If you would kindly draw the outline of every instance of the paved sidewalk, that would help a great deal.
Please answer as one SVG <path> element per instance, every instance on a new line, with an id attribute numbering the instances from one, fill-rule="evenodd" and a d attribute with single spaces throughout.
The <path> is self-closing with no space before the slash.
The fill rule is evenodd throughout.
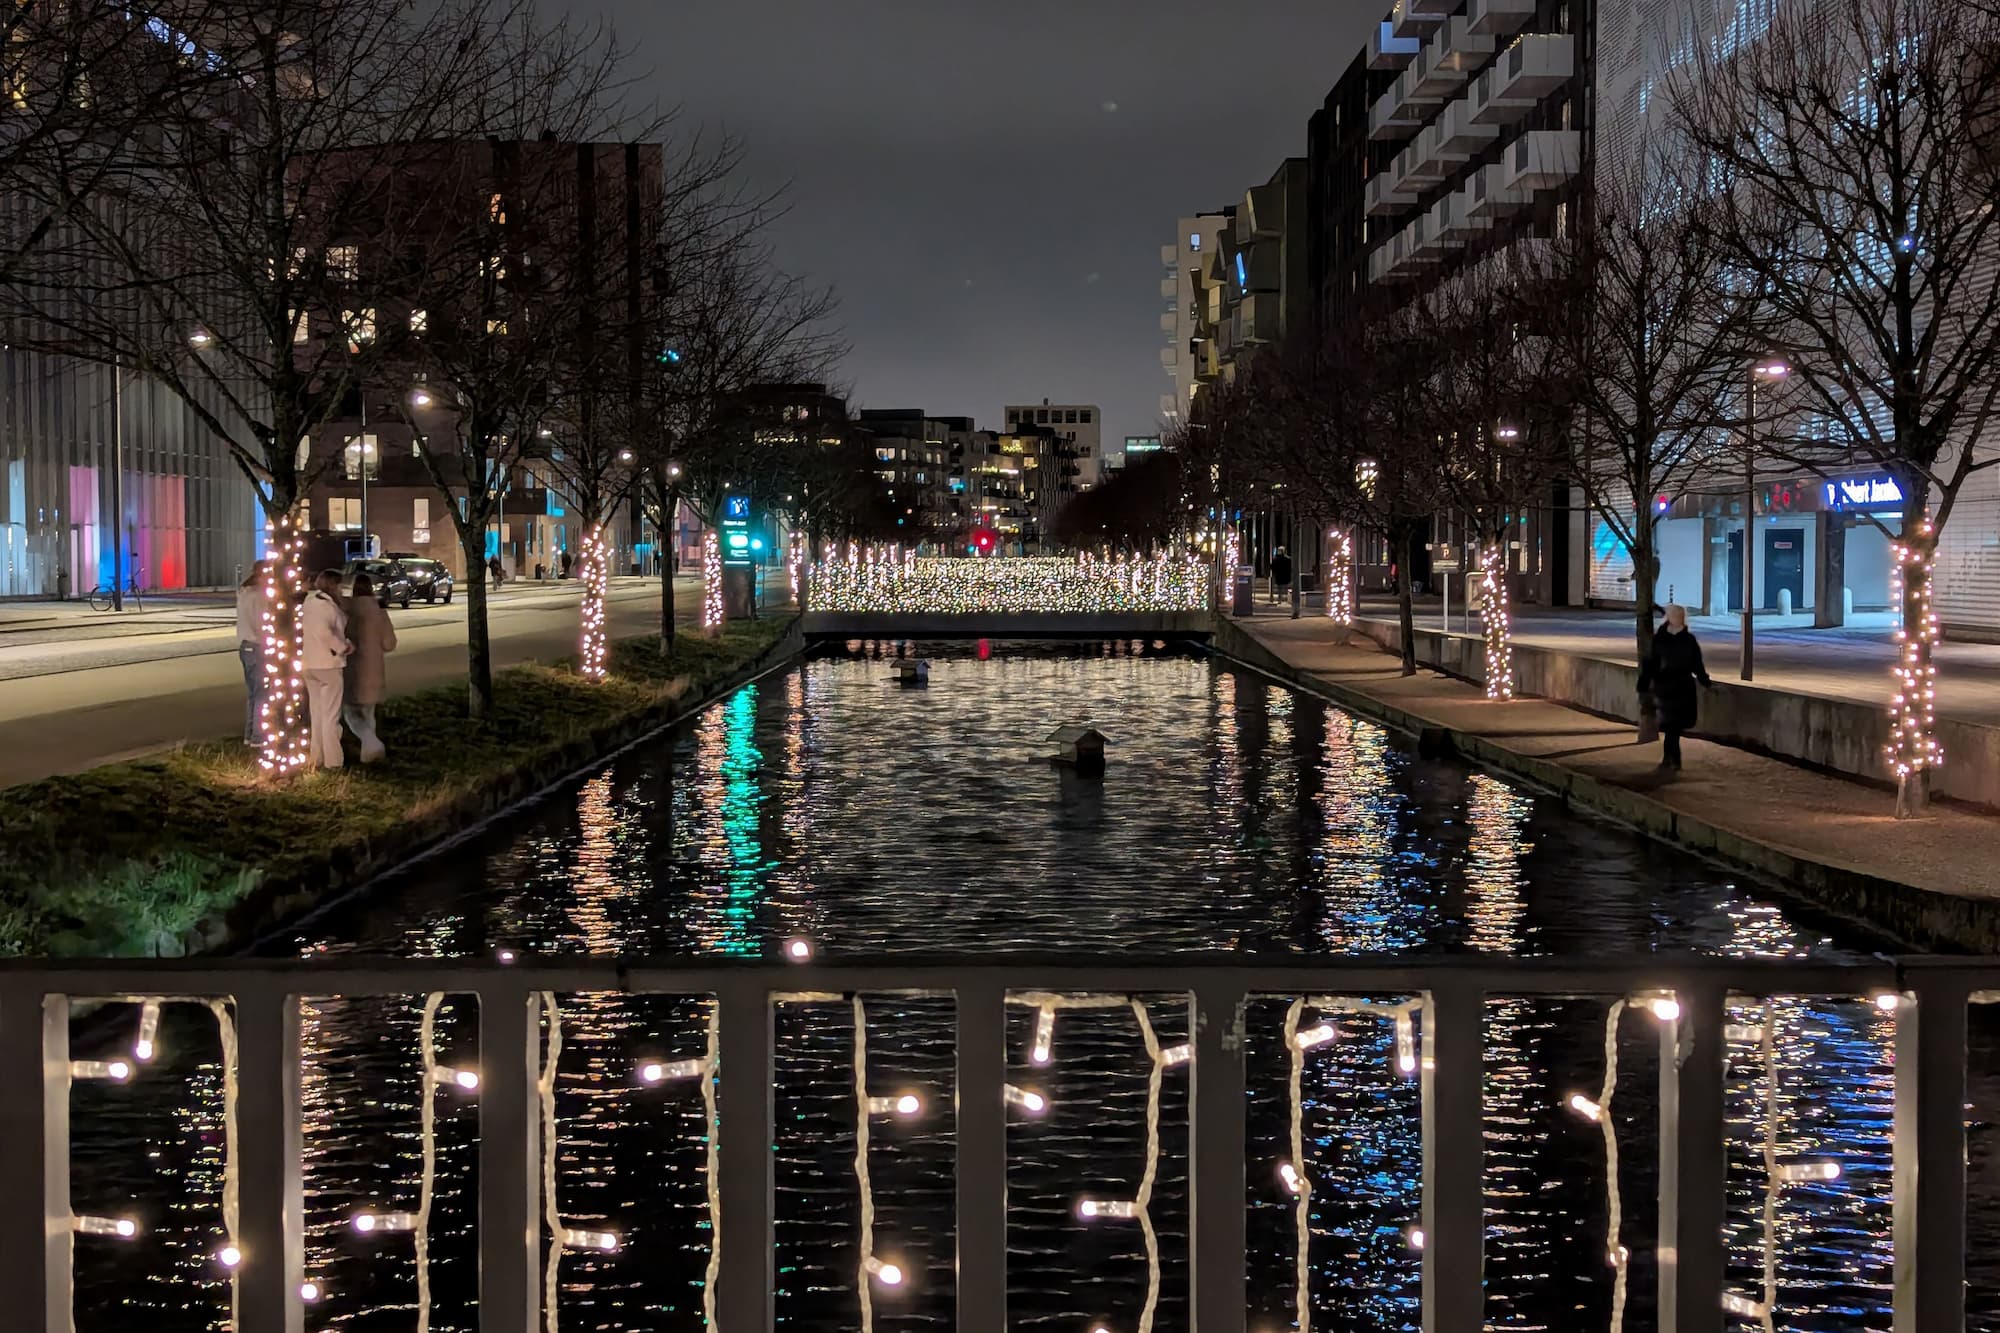
<path id="1" fill-rule="evenodd" d="M 1778 689 L 1887 707 L 1893 693 L 1890 672 L 1899 652 L 1887 616 L 1869 616 L 1870 625 L 1836 629 L 1810 629 L 1810 616 L 1756 616 L 1753 647 L 1756 683 Z M 1512 618 L 1513 638 L 1519 644 L 1628 663 L 1635 661 L 1633 616 L 1630 612 L 1524 607 L 1516 607 Z M 1938 648 L 1939 716 L 2000 727 L 2000 644 L 1946 642 Z M 1740 664 L 1740 616 L 1730 615 L 1691 619 L 1711 675 L 1736 679 Z M 1372 620 L 1395 621 L 1397 613 L 1393 599 L 1364 597 L 1360 613 Z M 1439 629 L 1441 608 L 1436 598 L 1419 602 L 1415 619 L 1418 629 Z M 1468 617 L 1455 597 L 1449 624 L 1452 632 L 1467 632 Z M 1477 613 L 1470 617 L 1469 633 L 1481 633 Z"/>
<path id="2" fill-rule="evenodd" d="M 1233 622 L 1305 683 L 1362 712 L 1410 729 L 1446 728 L 1462 751 L 1556 789 L 1575 800 L 1677 842 L 1743 863 L 1805 888 L 1828 909 L 1868 917 L 1919 944 L 1946 940 L 1984 948 L 2000 938 L 2000 817 L 1942 804 L 1922 820 L 1896 821 L 1893 793 L 1694 738 L 1684 741 L 1686 771 L 1675 776 L 1658 771 L 1659 745 L 1638 746 L 1634 728 L 1542 700 L 1487 701 L 1479 687 L 1426 670 L 1403 678 L 1397 661 L 1366 640 L 1350 646 L 1324 618 L 1257 617 Z M 1865 901 L 1900 886 L 1917 890 L 1901 908 Z"/>

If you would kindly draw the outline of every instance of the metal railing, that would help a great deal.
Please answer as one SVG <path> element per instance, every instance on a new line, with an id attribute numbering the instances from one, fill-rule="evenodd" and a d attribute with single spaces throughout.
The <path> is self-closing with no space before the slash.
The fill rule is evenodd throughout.
<path id="1" fill-rule="evenodd" d="M 1669 1333 L 1722 1333 L 1725 1265 L 1725 1005 L 1741 997 L 1896 995 L 1893 1235 L 1898 1333 L 1953 1333 L 1964 1328 L 1967 1003 L 2000 982 L 2000 960 L 1915 958 L 1858 964 L 1653 957 L 1630 961 L 1360 958 L 1258 965 L 1228 956 L 1185 956 L 1157 963 L 1107 966 L 1035 960 L 719 966 L 604 959 L 529 962 L 324 959 L 0 965 L 0 1284 L 17 1329 L 64 1333 L 71 1328 L 70 997 L 167 996 L 231 1001 L 239 1124 L 236 1326 L 251 1333 L 291 1333 L 302 1328 L 301 997 L 446 994 L 475 996 L 479 1006 L 478 1298 L 482 1333 L 529 1333 L 541 1325 L 537 994 L 585 992 L 715 997 L 719 1110 L 718 1325 L 729 1333 L 765 1333 L 773 1321 L 773 1008 L 782 996 L 926 992 L 956 997 L 957 1328 L 963 1333 L 1000 1333 L 1007 1327 L 1007 1014 L 1010 994 L 1187 996 L 1190 1009 L 1189 1271 L 1196 1333 L 1243 1333 L 1246 1323 L 1246 1146 L 1245 1007 L 1254 996 L 1419 996 L 1422 1022 L 1422 1305 L 1425 1330 L 1459 1333 L 1483 1328 L 1483 1039 L 1488 997 L 1674 996 L 1677 1015 L 1660 1023 L 1658 1328 Z"/>

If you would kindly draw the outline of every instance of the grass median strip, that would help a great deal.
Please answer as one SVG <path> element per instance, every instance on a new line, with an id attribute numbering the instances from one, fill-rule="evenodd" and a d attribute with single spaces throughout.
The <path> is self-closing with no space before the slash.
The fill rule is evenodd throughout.
<path id="1" fill-rule="evenodd" d="M 464 686 L 442 686 L 395 697 L 381 705 L 378 724 L 389 754 L 379 763 L 311 774 L 276 782 L 261 777 L 251 751 L 234 740 L 191 744 L 164 754 L 0 790 L 0 956 L 131 956 L 178 952 L 189 933 L 267 885 L 338 889 L 349 872 L 365 872 L 380 851 L 529 777 L 547 780 L 550 768 L 595 736 L 699 698 L 764 655 L 783 636 L 787 621 L 737 622 L 718 640 L 683 634 L 668 658 L 653 637 L 613 643 L 609 679 L 589 685 L 559 665 L 521 665 L 496 675 L 494 713 L 481 724 L 466 720 Z"/>

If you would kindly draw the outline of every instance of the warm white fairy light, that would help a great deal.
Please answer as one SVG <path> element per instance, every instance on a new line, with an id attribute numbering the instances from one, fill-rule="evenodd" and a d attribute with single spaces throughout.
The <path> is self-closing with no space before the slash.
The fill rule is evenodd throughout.
<path id="1" fill-rule="evenodd" d="M 480 1079 L 476 1071 L 437 1064 L 429 1070 L 429 1080 L 435 1084 L 452 1087 L 464 1091 L 476 1091 L 480 1085 Z"/>
<path id="2" fill-rule="evenodd" d="M 1603 1107 L 1597 1102 L 1581 1093 L 1571 1094 L 1567 1104 L 1570 1109 L 1593 1123 L 1601 1122 L 1604 1114 Z"/>
<path id="3" fill-rule="evenodd" d="M 351 1225 L 356 1232 L 364 1234 L 411 1232 L 415 1230 L 418 1222 L 417 1214 L 409 1212 L 392 1211 L 388 1212 L 361 1212 L 352 1217 Z"/>
<path id="4" fill-rule="evenodd" d="M 1925 772 L 1942 764 L 1943 751 L 1935 736 L 1935 707 L 1937 672 L 1933 656 L 1940 636 L 1933 600 L 1933 526 L 1927 518 L 1918 523 L 1919 544 L 1898 542 L 1895 546 L 1894 592 L 1903 611 L 1903 624 L 1894 635 L 1901 648 L 1895 672 L 1898 690 L 1891 705 L 1893 724 L 1887 753 L 1897 778 L 1905 790 L 1922 783 Z M 1908 799 L 1899 799 L 1899 814 L 1908 812 Z"/>
<path id="5" fill-rule="evenodd" d="M 217 1251 L 215 1258 L 218 1264 L 227 1269 L 233 1269 L 241 1265 L 243 1257 L 241 1249 L 233 1244 L 226 1244 Z"/>
<path id="6" fill-rule="evenodd" d="M 1842 1166 L 1836 1161 L 1782 1163 L 1777 1166 L 1774 1175 L 1777 1180 L 1786 1183 L 1794 1183 L 1838 1180 L 1842 1173 Z"/>
<path id="7" fill-rule="evenodd" d="M 806 562 L 806 553 L 804 537 L 801 533 L 793 532 L 788 546 L 787 563 L 791 595 L 795 606 L 803 609 L 805 602 L 803 581 Z"/>
<path id="8" fill-rule="evenodd" d="M 811 941 L 802 937 L 793 937 L 785 941 L 783 947 L 785 956 L 791 961 L 799 963 L 810 961 L 813 955 L 813 945 Z"/>
<path id="9" fill-rule="evenodd" d="M 863 1263 L 864 1272 L 885 1287 L 899 1287 L 905 1282 L 905 1273 L 899 1265 L 885 1261 L 871 1255 Z M 864 1283 L 861 1290 L 866 1294 L 868 1284 Z"/>
<path id="10" fill-rule="evenodd" d="M 1415 1049 L 1414 1022 L 1410 1011 L 1403 1010 L 1396 1013 L 1395 1020 L 1398 1071 L 1407 1075 L 1418 1071 L 1418 1062 Z"/>
<path id="11" fill-rule="evenodd" d="M 157 1052 L 157 1037 L 162 1005 L 156 1000 L 146 1000 L 142 1004 L 133 1053 L 135 1059 L 142 1062 L 152 1061 Z"/>
<path id="12" fill-rule="evenodd" d="M 898 1096 L 886 1096 L 872 1097 L 868 1099 L 868 1111 L 874 1115 L 890 1115 L 908 1118 L 920 1114 L 922 1107 L 921 1099 L 913 1094 L 905 1094 Z"/>
<path id="13" fill-rule="evenodd" d="M 703 598 L 701 625 L 704 631 L 718 632 L 725 623 L 725 614 L 722 583 L 722 556 L 719 536 L 714 529 L 704 530 L 702 542 Z"/>
<path id="14" fill-rule="evenodd" d="M 1131 1200 L 1102 1200 L 1091 1198 L 1083 1198 L 1077 1204 L 1078 1215 L 1085 1219 L 1130 1219 L 1137 1216 L 1137 1203 Z"/>
<path id="15" fill-rule="evenodd" d="M 310 1304 L 317 1302 L 323 1294 L 321 1285 L 313 1281 L 305 1281 L 299 1287 L 299 1298 L 303 1303 Z"/>
<path id="16" fill-rule="evenodd" d="M 1323 1023 L 1312 1028 L 1296 1031 L 1289 1037 L 1289 1044 L 1302 1051 L 1333 1042 L 1337 1036 L 1337 1031 L 1331 1023 Z"/>
<path id="17" fill-rule="evenodd" d="M 301 564 L 305 542 L 292 515 L 267 522 L 267 555 L 261 582 L 260 627 L 263 684 L 259 713 L 260 767 L 268 773 L 280 775 L 301 770 L 309 759 L 309 739 L 305 710 L 303 658 L 299 612 L 306 590 Z"/>
<path id="18" fill-rule="evenodd" d="M 1241 561 L 1241 538 L 1240 529 L 1230 525 L 1225 532 L 1223 548 L 1224 569 L 1223 576 L 1226 588 L 1233 588 L 1237 571 Z"/>
<path id="19" fill-rule="evenodd" d="M 1039 1007 L 1029 1061 L 1038 1066 L 1046 1066 L 1052 1058 L 1052 1046 L 1055 1018 L 1055 1006 L 1050 1002 Z"/>
<path id="20" fill-rule="evenodd" d="M 1877 1008 L 1883 1012 L 1894 1012 L 1899 1008 L 1902 1002 L 1902 998 L 1899 994 L 1892 992 L 1883 992 L 1874 996 L 1873 1001 Z"/>
<path id="21" fill-rule="evenodd" d="M 129 1218 L 92 1215 L 77 1215 L 72 1217 L 71 1228 L 76 1234 L 128 1239 L 135 1237 L 139 1229 L 135 1220 Z"/>
<path id="22" fill-rule="evenodd" d="M 1344 529 L 1334 528 L 1328 533 L 1328 572 L 1326 606 L 1328 616 L 1336 626 L 1347 627 L 1355 622 L 1355 572 L 1354 545 L 1351 533 Z"/>
<path id="23" fill-rule="evenodd" d="M 1727 1313 L 1747 1319 L 1767 1321 L 1770 1314 L 1769 1307 L 1762 1303 L 1736 1293 L 1725 1292 L 1721 1298 L 1722 1309 Z"/>
<path id="24" fill-rule="evenodd" d="M 1029 1114 L 1039 1114 L 1047 1109 L 1048 1103 L 1046 1097 L 1040 1092 L 1021 1088 L 1012 1084 L 1006 1084 L 1003 1090 L 1004 1101 L 1009 1105 L 1017 1106 Z"/>
<path id="25" fill-rule="evenodd" d="M 564 1228 L 561 1233 L 562 1244 L 567 1248 L 608 1252 L 618 1250 L 619 1238 L 616 1233 L 576 1228 Z"/>
<path id="26" fill-rule="evenodd" d="M 72 1080 L 124 1082 L 132 1076 L 132 1065 L 124 1060 L 101 1061 L 97 1060 L 79 1060 L 70 1062 L 69 1069 Z"/>
<path id="27" fill-rule="evenodd" d="M 1427 1239 L 1425 1230 L 1419 1226 L 1410 1227 L 1406 1234 L 1407 1243 L 1412 1250 L 1421 1251 L 1425 1248 Z"/>
<path id="28" fill-rule="evenodd" d="M 666 1062 L 652 1061 L 641 1064 L 637 1072 L 639 1080 L 648 1084 L 696 1078 L 710 1072 L 710 1063 L 707 1058 Z"/>
<path id="29" fill-rule="evenodd" d="M 1210 604 L 1207 567 L 1197 555 L 1163 554 L 1147 559 L 1079 557 L 984 559 L 920 558 L 899 549 L 849 548 L 844 559 L 831 559 L 811 566 L 806 583 L 807 606 L 813 611 L 968 613 L 995 612 L 1111 613 L 1206 610 Z"/>
<path id="30" fill-rule="evenodd" d="M 1681 1005 L 1672 995 L 1659 995 L 1645 999 L 1644 1004 L 1649 1013 L 1655 1018 L 1663 1022 L 1676 1021 L 1681 1015 Z"/>
<path id="31" fill-rule="evenodd" d="M 1182 1044 L 1166 1048 L 1162 1052 L 1162 1060 L 1167 1066 L 1172 1067 L 1188 1064 L 1193 1060 L 1193 1047 L 1189 1044 Z"/>
<path id="32" fill-rule="evenodd" d="M 578 672 L 585 680 L 600 681 L 605 678 L 608 640 L 605 613 L 608 584 L 608 549 L 604 541 L 602 524 L 593 524 L 586 532 L 582 544 L 580 632 Z"/>
<path id="33" fill-rule="evenodd" d="M 1485 691 L 1487 699 L 1499 701 L 1512 700 L 1516 686 L 1508 588 L 1505 565 L 1506 550 L 1503 541 L 1492 541 L 1481 547 L 1479 558 L 1481 607 L 1485 647 Z"/>
<path id="34" fill-rule="evenodd" d="M 1289 1162 L 1280 1163 L 1278 1174 L 1281 1182 L 1289 1193 L 1296 1195 L 1303 1193 L 1305 1188 L 1302 1179 L 1293 1164 Z"/>

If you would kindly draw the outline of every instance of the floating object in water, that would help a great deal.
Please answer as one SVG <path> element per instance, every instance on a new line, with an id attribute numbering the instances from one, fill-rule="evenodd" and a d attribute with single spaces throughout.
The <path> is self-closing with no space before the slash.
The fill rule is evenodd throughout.
<path id="1" fill-rule="evenodd" d="M 1105 736 L 1089 724 L 1071 724 L 1057 728 L 1047 739 L 1058 747 L 1056 752 L 1049 757 L 1051 762 L 1072 767 L 1081 774 L 1100 775 L 1105 771 Z"/>
<path id="2" fill-rule="evenodd" d="M 922 685 L 927 683 L 930 671 L 930 664 L 927 659 L 904 659 L 896 661 L 892 669 L 893 673 L 898 682 L 905 685 Z"/>

